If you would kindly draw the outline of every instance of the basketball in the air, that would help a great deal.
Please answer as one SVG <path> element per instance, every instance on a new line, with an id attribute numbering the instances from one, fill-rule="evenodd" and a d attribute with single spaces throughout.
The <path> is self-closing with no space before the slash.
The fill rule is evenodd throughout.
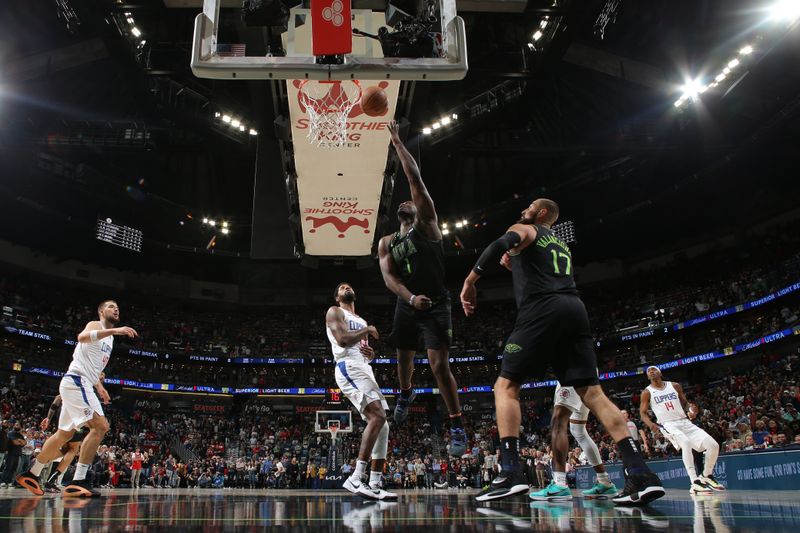
<path id="1" fill-rule="evenodd" d="M 361 108 L 364 113 L 369 116 L 380 116 L 385 114 L 388 110 L 388 98 L 384 90 L 377 86 L 371 86 L 364 89 L 361 99 Z"/>

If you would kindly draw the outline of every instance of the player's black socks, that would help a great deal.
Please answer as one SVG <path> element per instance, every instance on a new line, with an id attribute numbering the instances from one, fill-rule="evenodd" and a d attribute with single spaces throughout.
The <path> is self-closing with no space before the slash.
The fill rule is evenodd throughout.
<path id="1" fill-rule="evenodd" d="M 646 465 L 633 439 L 628 437 L 616 443 L 619 450 L 622 455 L 622 461 L 625 469 L 629 475 L 648 473 L 649 469 Z"/>
<path id="2" fill-rule="evenodd" d="M 458 415 L 450 415 L 450 424 L 451 428 L 453 428 L 464 429 L 462 412 L 457 414 Z"/>
<path id="3" fill-rule="evenodd" d="M 408 399 L 411 395 L 413 390 L 412 386 L 407 389 L 405 389 L 401 388 L 400 397 L 404 399 Z"/>
<path id="4" fill-rule="evenodd" d="M 501 438 L 500 447 L 500 461 L 503 473 L 513 473 L 519 469 L 518 437 L 506 437 Z"/>

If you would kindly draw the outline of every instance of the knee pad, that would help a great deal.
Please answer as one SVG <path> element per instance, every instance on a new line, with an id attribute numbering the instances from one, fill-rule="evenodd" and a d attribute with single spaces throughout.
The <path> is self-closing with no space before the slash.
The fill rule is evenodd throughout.
<path id="1" fill-rule="evenodd" d="M 389 423 L 385 422 L 379 433 L 372 450 L 371 459 L 375 460 L 386 459 L 388 447 Z"/>

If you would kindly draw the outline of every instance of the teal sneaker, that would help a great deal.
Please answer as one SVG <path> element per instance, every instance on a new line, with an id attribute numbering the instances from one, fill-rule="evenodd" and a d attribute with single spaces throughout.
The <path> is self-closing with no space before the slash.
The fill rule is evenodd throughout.
<path id="1" fill-rule="evenodd" d="M 593 487 L 587 490 L 582 491 L 582 494 L 587 498 L 606 499 L 616 495 L 618 491 L 617 487 L 613 483 L 609 485 L 605 485 L 599 482 L 597 482 Z"/>
<path id="2" fill-rule="evenodd" d="M 567 501 L 572 499 L 572 493 L 568 487 L 558 485 L 552 480 L 549 486 L 541 490 L 529 494 L 530 499 L 536 501 Z"/>

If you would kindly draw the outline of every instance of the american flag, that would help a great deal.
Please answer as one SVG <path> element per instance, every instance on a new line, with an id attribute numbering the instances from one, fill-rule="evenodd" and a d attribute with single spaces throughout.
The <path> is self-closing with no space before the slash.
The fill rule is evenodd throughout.
<path id="1" fill-rule="evenodd" d="M 219 57 L 244 57 L 245 53 L 246 45 L 244 44 L 216 44 L 216 55 Z"/>

